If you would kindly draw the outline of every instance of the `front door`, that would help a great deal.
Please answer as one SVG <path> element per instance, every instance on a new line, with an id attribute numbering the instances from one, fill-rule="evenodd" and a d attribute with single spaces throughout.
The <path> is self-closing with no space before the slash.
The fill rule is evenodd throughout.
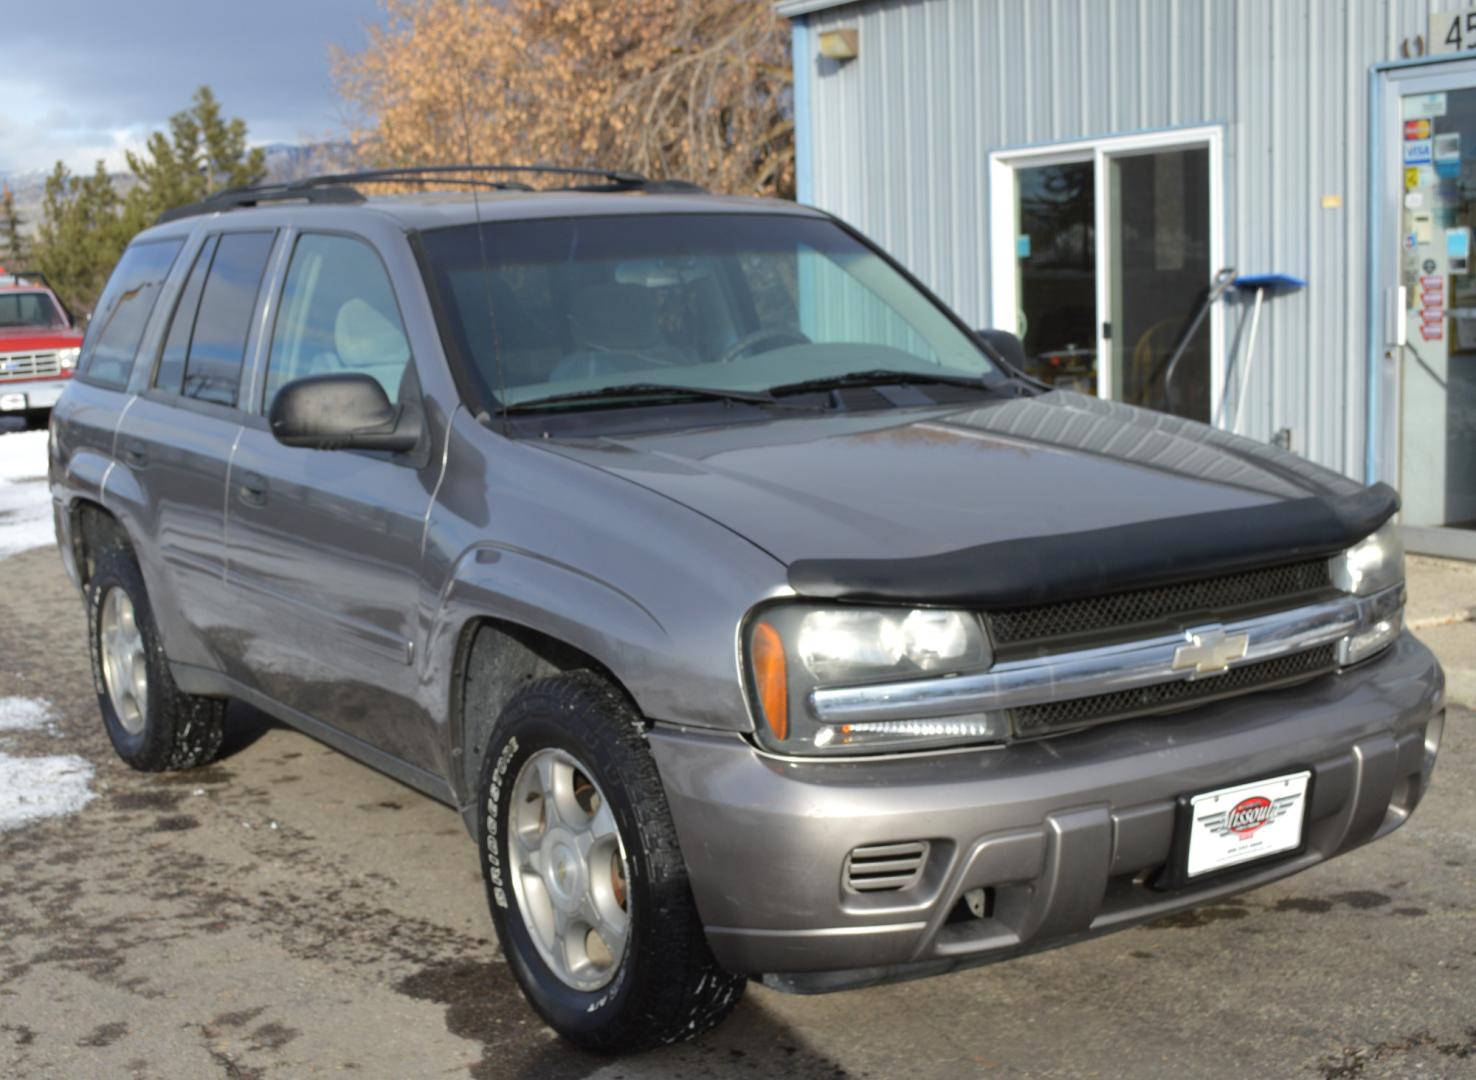
<path id="1" fill-rule="evenodd" d="M 433 764 L 426 718 L 415 697 L 422 538 L 438 457 L 288 447 L 274 440 L 263 415 L 248 416 L 232 461 L 227 497 L 228 580 L 244 631 L 238 676 L 267 696 L 370 746 L 422 768 Z M 396 297 L 377 251 L 365 240 L 344 235 L 306 232 L 296 237 L 271 332 L 261 407 L 266 414 L 279 388 L 302 377 L 344 372 L 368 374 L 379 382 L 392 404 L 418 398 L 418 387 Z"/>
<path id="2" fill-rule="evenodd" d="M 1214 312 L 1189 333 L 1218 265 L 1220 239 L 1217 209 L 1218 129 L 1128 137 L 994 155 L 992 165 L 993 325 L 1020 335 L 1031 374 L 1052 385 L 1208 421 L 1220 397 L 1219 318 Z M 1181 340 L 1186 344 L 1176 362 L 1173 357 Z"/>
<path id="3" fill-rule="evenodd" d="M 1402 520 L 1411 549 L 1476 558 L 1476 254 L 1472 245 L 1476 224 L 1476 65 L 1466 60 L 1386 73 L 1381 120 L 1384 131 L 1383 180 L 1391 197 L 1386 199 L 1384 271 L 1395 283 L 1387 294 L 1385 383 L 1374 388 L 1392 407 L 1389 411 L 1397 424 L 1395 469 L 1402 498 Z"/>

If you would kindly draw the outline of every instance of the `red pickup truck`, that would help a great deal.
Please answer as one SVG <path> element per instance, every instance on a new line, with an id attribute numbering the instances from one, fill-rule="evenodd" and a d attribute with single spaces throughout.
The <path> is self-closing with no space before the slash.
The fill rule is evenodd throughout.
<path id="1" fill-rule="evenodd" d="M 30 425 L 42 424 L 73 373 L 80 353 L 83 337 L 69 311 L 39 273 L 9 271 L 0 266 L 0 415 L 24 415 Z"/>

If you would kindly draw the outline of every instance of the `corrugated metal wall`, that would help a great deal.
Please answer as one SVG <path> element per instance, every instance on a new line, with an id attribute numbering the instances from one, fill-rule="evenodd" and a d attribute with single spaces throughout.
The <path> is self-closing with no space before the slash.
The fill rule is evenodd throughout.
<path id="1" fill-rule="evenodd" d="M 806 15 L 811 46 L 821 30 L 844 27 L 859 29 L 860 57 L 841 66 L 811 54 L 795 61 L 810 64 L 812 202 L 849 220 L 897 256 L 972 322 L 989 319 L 989 152 L 1000 149 L 1180 126 L 1224 124 L 1225 262 L 1243 273 L 1282 271 L 1309 279 L 1310 288 L 1267 304 L 1246 409 L 1248 434 L 1265 440 L 1280 426 L 1293 428 L 1294 448 L 1321 463 L 1362 479 L 1364 469 L 1369 68 L 1399 57 L 1402 40 L 1426 32 L 1429 12 L 1467 7 L 1469 0 L 868 0 Z M 1225 317 L 1226 350 L 1235 350 L 1249 305 L 1231 304 Z M 1340 196 L 1340 208 L 1322 208 L 1324 195 Z"/>

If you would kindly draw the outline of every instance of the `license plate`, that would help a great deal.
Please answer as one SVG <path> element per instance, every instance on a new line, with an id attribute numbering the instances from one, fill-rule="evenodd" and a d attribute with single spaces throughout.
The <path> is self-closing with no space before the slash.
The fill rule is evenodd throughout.
<path id="1" fill-rule="evenodd" d="M 19 393 L 11 393 L 9 394 L 0 394 L 0 411 L 18 411 L 27 409 L 27 395 Z"/>
<path id="2" fill-rule="evenodd" d="M 1311 774 L 1308 770 L 1292 774 L 1195 795 L 1187 799 L 1189 816 L 1186 875 L 1190 878 L 1294 850 L 1302 847 L 1307 793 Z"/>

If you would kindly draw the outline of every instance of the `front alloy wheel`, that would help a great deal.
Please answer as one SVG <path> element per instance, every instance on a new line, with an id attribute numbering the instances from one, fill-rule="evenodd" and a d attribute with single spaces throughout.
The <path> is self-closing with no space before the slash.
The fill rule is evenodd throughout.
<path id="1" fill-rule="evenodd" d="M 625 954 L 630 918 L 625 852 L 610 805 L 588 770 L 566 750 L 543 748 L 525 761 L 514 784 L 510 826 L 512 854 L 517 861 L 511 878 L 520 913 L 540 956 L 559 979 L 574 989 L 591 993 L 611 982 Z"/>

